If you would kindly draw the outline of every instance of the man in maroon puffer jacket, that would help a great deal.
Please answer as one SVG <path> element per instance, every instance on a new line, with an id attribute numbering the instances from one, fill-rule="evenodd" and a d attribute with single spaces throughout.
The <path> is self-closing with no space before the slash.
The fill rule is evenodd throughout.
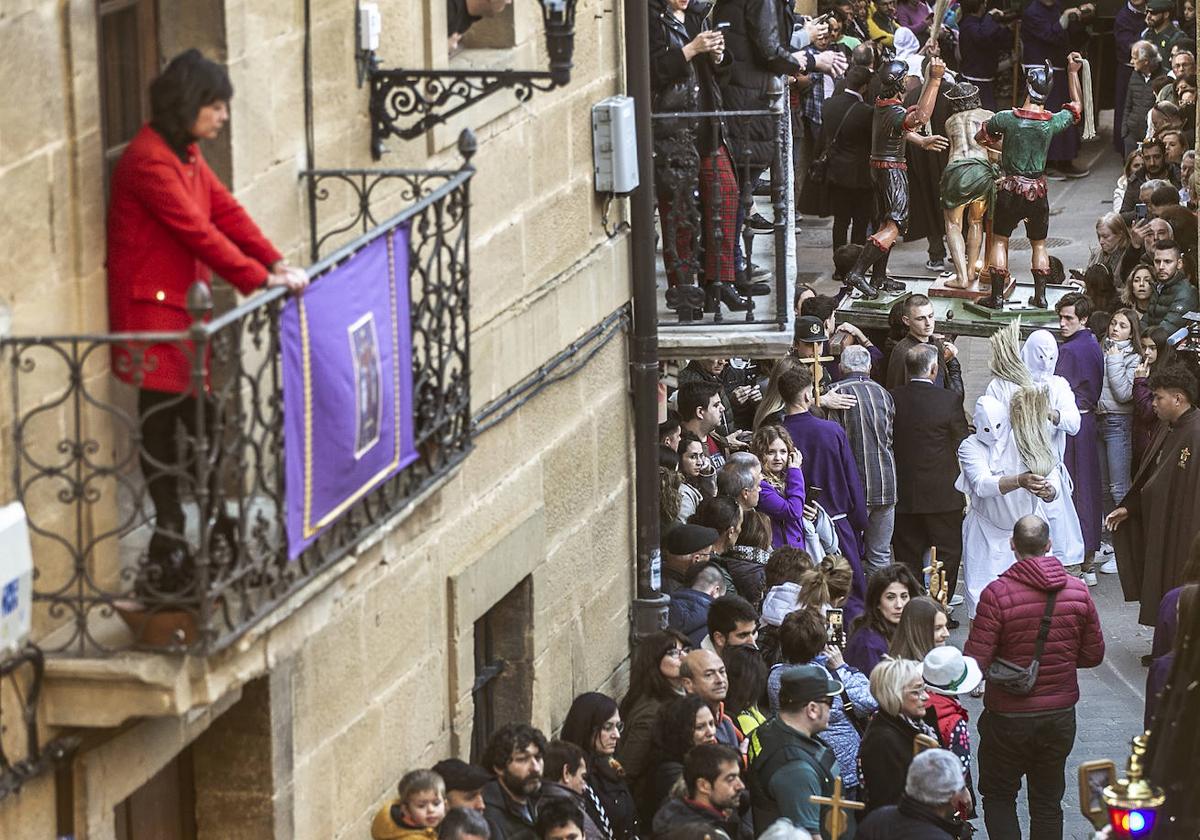
<path id="1" fill-rule="evenodd" d="M 1073 747 L 1076 731 L 1075 706 L 1080 696 L 1076 669 L 1097 667 L 1104 658 L 1104 642 L 1098 614 L 1084 583 L 1066 573 L 1060 561 L 1050 554 L 1049 526 L 1043 519 L 1029 514 L 1016 522 L 1011 543 L 1017 562 L 984 589 L 964 652 L 976 659 L 985 674 L 993 660 L 1002 659 L 1022 667 L 1032 662 L 1038 634 L 1050 593 L 1057 593 L 1034 688 L 1027 696 L 1016 695 L 989 681 L 985 694 L 985 710 L 979 719 L 979 785 L 987 831 L 992 840 L 1021 839 L 1015 804 L 1023 777 L 1027 777 L 1031 838 L 1062 838 L 1065 763 Z"/>

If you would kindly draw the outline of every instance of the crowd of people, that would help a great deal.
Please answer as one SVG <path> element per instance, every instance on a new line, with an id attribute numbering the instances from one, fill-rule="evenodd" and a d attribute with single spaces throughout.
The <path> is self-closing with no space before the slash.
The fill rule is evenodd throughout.
<path id="1" fill-rule="evenodd" d="M 1048 116 L 1067 108 L 1077 124 L 1057 129 L 1045 154 L 1044 177 L 1061 180 L 1089 174 L 1077 160 L 1085 125 L 1095 124 L 1097 95 L 1072 112 L 1071 55 L 1086 60 L 1096 11 L 1090 2 L 1067 8 L 1063 0 L 1034 0 L 1021 9 L 982 0 L 954 0 L 939 21 L 925 0 L 821 0 L 816 18 L 797 16 L 789 2 L 651 0 L 650 30 L 656 186 L 668 307 L 685 323 L 727 310 L 752 311 L 755 297 L 770 294 L 766 268 L 753 263 L 754 234 L 773 232 L 784 204 L 775 203 L 775 221 L 755 211 L 754 196 L 773 195 L 768 169 L 784 165 L 781 133 L 771 110 L 784 95 L 790 98 L 792 180 L 798 213 L 832 218 L 835 277 L 844 277 L 860 252 L 838 253 L 849 245 L 882 250 L 874 270 L 886 288 L 886 254 L 895 238 L 927 241 L 926 269 L 935 274 L 954 273 L 963 284 L 980 273 L 961 257 L 962 207 L 953 207 L 942 175 L 949 161 L 984 153 L 972 139 L 978 123 L 997 112 L 999 98 L 1021 110 L 1027 77 L 1045 71 L 1045 110 Z M 1095 261 L 1109 277 L 1092 274 L 1094 304 L 1110 313 L 1139 258 L 1152 259 L 1153 243 L 1169 239 L 1181 245 L 1194 284 L 1196 75 L 1194 7 L 1190 0 L 1137 0 L 1117 11 L 1112 37 L 1117 57 L 1112 136 L 1126 168 L 1114 190 L 1114 214 L 1105 224 L 1115 238 Z M 894 101 L 909 113 L 916 107 L 922 119 L 908 126 L 894 162 L 881 155 L 873 117 L 876 103 Z M 881 166 L 908 172 L 904 206 L 887 209 L 871 174 Z M 974 115 L 970 134 L 956 139 L 965 110 Z M 966 226 L 983 224 L 980 203 Z M 932 76 L 941 80 L 935 91 L 926 83 Z"/>

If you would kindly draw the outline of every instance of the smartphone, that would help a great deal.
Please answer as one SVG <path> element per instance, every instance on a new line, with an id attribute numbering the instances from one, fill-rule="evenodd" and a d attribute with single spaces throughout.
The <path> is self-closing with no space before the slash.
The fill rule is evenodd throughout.
<path id="1" fill-rule="evenodd" d="M 840 648 L 845 646 L 845 638 L 843 618 L 843 610 L 839 608 L 831 608 L 826 612 L 827 634 L 829 643 Z"/>
<path id="2" fill-rule="evenodd" d="M 823 488 L 816 486 L 810 486 L 808 489 L 805 500 L 807 504 L 820 504 L 823 491 Z"/>
<path id="3" fill-rule="evenodd" d="M 1144 203 L 1136 203 L 1134 210 L 1134 218 L 1138 220 L 1145 220 L 1147 217 L 1147 205 Z"/>

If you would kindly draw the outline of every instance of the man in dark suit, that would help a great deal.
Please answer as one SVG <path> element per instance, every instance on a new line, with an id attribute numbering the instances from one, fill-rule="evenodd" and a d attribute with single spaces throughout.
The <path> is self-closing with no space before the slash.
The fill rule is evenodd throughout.
<path id="1" fill-rule="evenodd" d="M 833 246 L 835 250 L 847 243 L 848 228 L 854 223 L 848 239 L 851 243 L 862 245 L 865 241 L 873 200 L 868 163 L 874 110 L 864 102 L 864 92 L 872 75 L 868 68 L 855 65 L 846 72 L 843 86 L 823 104 L 821 147 L 828 150 L 829 198 L 834 215 L 833 232 Z"/>
<path id="2" fill-rule="evenodd" d="M 961 393 L 935 386 L 939 364 L 939 355 L 934 345 L 917 344 L 906 351 L 905 362 L 909 382 L 891 390 L 895 408 L 893 434 L 897 484 L 897 499 L 893 540 L 894 561 L 907 565 L 917 576 L 921 575 L 923 553 L 931 546 L 937 546 L 937 559 L 944 564 L 949 594 L 953 594 L 957 583 L 962 551 L 963 495 L 954 487 L 959 471 L 957 448 L 968 435 Z"/>

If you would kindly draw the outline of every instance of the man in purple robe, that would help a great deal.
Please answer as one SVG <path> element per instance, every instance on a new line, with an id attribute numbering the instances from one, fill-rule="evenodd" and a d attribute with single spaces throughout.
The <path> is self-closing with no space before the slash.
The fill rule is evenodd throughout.
<path id="1" fill-rule="evenodd" d="M 1101 394 L 1105 370 L 1103 352 L 1094 334 L 1085 325 L 1092 312 L 1092 303 L 1085 294 L 1073 293 L 1062 296 L 1056 305 L 1062 339 L 1055 374 L 1063 377 L 1071 386 L 1081 417 L 1079 433 L 1067 438 L 1064 461 L 1074 486 L 1072 497 L 1079 520 L 1084 546 L 1081 576 L 1089 586 L 1097 585 L 1093 558 L 1100 547 L 1102 517 L 1101 478 L 1095 409 Z"/>
<path id="2" fill-rule="evenodd" d="M 1133 44 L 1139 40 L 1146 25 L 1145 18 L 1146 0 L 1125 0 L 1116 13 L 1113 26 L 1113 36 L 1115 41 L 1116 57 L 1129 56 Z M 1125 155 L 1121 123 L 1124 103 L 1132 69 L 1127 60 L 1117 60 L 1115 68 L 1115 77 L 1114 122 L 1112 139 L 1115 150 L 1124 157 Z"/>
<path id="3" fill-rule="evenodd" d="M 1055 69 L 1052 89 L 1045 103 L 1045 110 L 1052 113 L 1059 111 L 1071 98 L 1068 88 L 1067 57 L 1072 50 L 1072 40 L 1082 44 L 1086 43 L 1087 36 L 1083 21 L 1094 12 L 1089 3 L 1067 9 L 1064 0 L 1033 0 L 1024 10 L 1021 22 L 1022 64 L 1026 72 L 1034 68 L 1044 67 L 1048 60 Z M 1054 136 L 1047 154 L 1049 177 L 1084 177 L 1089 171 L 1077 167 L 1073 164 L 1081 145 L 1080 133 L 1076 125 Z"/>
<path id="4" fill-rule="evenodd" d="M 800 368 L 782 375 L 778 383 L 780 396 L 784 403 L 784 425 L 803 458 L 802 471 L 810 500 L 819 487 L 819 501 L 833 521 L 837 530 L 841 551 L 853 569 L 853 582 L 850 595 L 843 609 L 845 622 L 850 622 L 862 612 L 865 599 L 866 582 L 862 567 L 862 533 L 866 526 L 868 514 L 864 491 L 846 433 L 837 422 L 817 418 L 809 412 L 813 402 L 813 381 L 808 369 Z"/>

